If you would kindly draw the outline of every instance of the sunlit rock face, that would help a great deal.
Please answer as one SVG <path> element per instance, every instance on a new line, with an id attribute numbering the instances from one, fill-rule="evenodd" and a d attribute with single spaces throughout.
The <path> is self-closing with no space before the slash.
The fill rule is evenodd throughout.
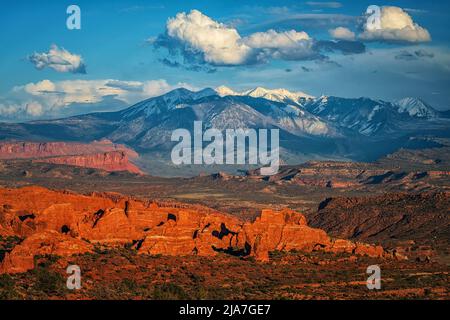
<path id="1" fill-rule="evenodd" d="M 90 195 L 81 195 L 65 191 L 54 191 L 35 186 L 16 189 L 0 189 L 0 236 L 18 236 L 24 240 L 5 255 L 0 268 L 1 272 L 8 273 L 26 272 L 34 267 L 34 256 L 46 254 L 68 256 L 92 251 L 94 244 L 113 246 L 129 245 L 140 254 L 185 255 L 213 256 L 220 252 L 241 256 L 253 256 L 259 261 L 269 261 L 269 252 L 276 250 L 283 251 L 294 250 L 308 252 L 319 250 L 331 252 L 344 252 L 375 257 L 387 256 L 382 247 L 356 243 L 346 240 L 333 240 L 322 230 L 309 227 L 303 215 L 287 208 L 280 211 L 264 210 L 254 222 L 246 222 L 233 216 L 217 212 L 206 207 L 176 203 L 166 203 L 144 202 L 116 194 L 95 193 Z"/>

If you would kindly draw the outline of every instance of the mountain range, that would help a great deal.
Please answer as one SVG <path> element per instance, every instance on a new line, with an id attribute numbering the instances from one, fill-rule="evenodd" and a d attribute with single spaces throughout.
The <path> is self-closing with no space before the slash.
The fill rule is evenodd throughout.
<path id="1" fill-rule="evenodd" d="M 432 138 L 448 138 L 450 134 L 448 113 L 438 111 L 418 98 L 407 98 L 393 102 L 364 98 L 353 99 L 328 96 L 314 97 L 302 92 L 291 92 L 285 89 L 272 90 L 259 88 L 243 92 L 236 92 L 229 88 L 223 86 L 216 89 L 208 88 L 195 92 L 182 88 L 176 89 L 163 95 L 145 100 L 120 111 L 85 114 L 61 119 L 43 120 L 20 123 L 2 123 L 0 127 L 0 140 L 37 141 L 73 141 L 84 142 L 106 139 L 132 147 L 141 155 L 139 164 L 149 171 L 154 173 L 154 162 L 165 163 L 170 168 L 170 150 L 174 144 L 170 139 L 172 131 L 179 128 L 193 129 L 193 121 L 202 121 L 205 128 L 229 129 L 246 128 L 278 128 L 280 132 L 281 159 L 286 163 L 298 163 L 313 159 L 321 159 L 371 161 L 402 148 L 410 148 L 440 146 Z"/>

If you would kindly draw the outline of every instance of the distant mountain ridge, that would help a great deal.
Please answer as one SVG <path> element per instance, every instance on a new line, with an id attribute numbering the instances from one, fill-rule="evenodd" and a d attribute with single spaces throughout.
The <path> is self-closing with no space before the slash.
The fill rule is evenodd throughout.
<path id="1" fill-rule="evenodd" d="M 317 116 L 319 120 L 324 121 L 325 120 L 336 125 L 350 129 L 355 130 L 364 135 L 371 135 L 379 132 L 388 133 L 396 132 L 399 123 L 403 122 L 405 115 L 417 119 L 435 119 L 448 117 L 447 113 L 438 111 L 422 100 L 418 98 L 408 97 L 392 102 L 361 97 L 362 98 L 344 98 L 329 96 L 322 96 L 317 98 L 301 91 L 297 92 L 291 92 L 285 89 L 266 89 L 261 87 L 241 92 L 237 92 L 225 86 L 221 86 L 215 89 L 218 95 L 223 97 L 228 96 L 248 96 L 256 98 L 262 98 L 300 108 L 303 112 L 307 111 L 311 114 Z"/>
<path id="2" fill-rule="evenodd" d="M 215 90 L 208 88 L 195 92 L 182 88 L 177 89 L 160 96 L 147 99 L 120 111 L 87 114 L 60 119 L 35 121 L 23 123 L 5 123 L 0 126 L 0 140 L 43 141 L 78 141 L 82 142 L 105 139 L 130 146 L 143 155 L 156 153 L 167 161 L 170 156 L 170 150 L 175 143 L 171 141 L 171 134 L 175 129 L 182 128 L 192 130 L 194 121 L 202 121 L 205 128 L 229 129 L 244 128 L 279 128 L 280 134 L 281 156 L 286 163 L 298 163 L 313 159 L 318 160 L 322 159 L 370 161 L 395 151 L 402 147 L 427 147 L 439 145 L 426 140 L 422 141 L 419 137 L 432 136 L 447 138 L 450 119 L 419 99 L 405 99 L 395 102 L 390 102 L 365 98 L 352 99 L 328 96 L 314 97 L 302 92 L 290 92 L 284 89 L 271 90 L 262 88 L 237 93 L 227 87 L 220 87 Z M 154 156 L 148 156 L 147 160 L 152 161 Z"/>

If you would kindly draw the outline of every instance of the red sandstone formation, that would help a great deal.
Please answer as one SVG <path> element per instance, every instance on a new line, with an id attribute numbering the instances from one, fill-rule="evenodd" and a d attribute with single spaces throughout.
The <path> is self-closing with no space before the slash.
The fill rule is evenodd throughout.
<path id="1" fill-rule="evenodd" d="M 114 171 L 128 171 L 132 173 L 136 173 L 141 174 L 142 172 L 139 168 L 130 162 L 127 155 L 124 151 L 113 151 L 109 152 L 83 155 L 67 156 L 55 157 L 33 160 L 33 162 L 41 162 L 67 165 L 101 169 L 107 171 L 113 172 Z"/>
<path id="2" fill-rule="evenodd" d="M 326 247 L 330 245 L 330 240 L 326 233 L 322 230 L 308 227 L 304 216 L 291 210 L 286 209 L 278 212 L 270 210 L 263 210 L 260 216 L 252 223 L 245 223 L 239 235 L 239 243 L 243 243 L 247 242 L 256 258 L 262 261 L 267 261 L 269 257 L 268 255 L 269 251 L 280 250 L 298 250 L 310 252 L 318 247 Z"/>
<path id="3" fill-rule="evenodd" d="M 208 256 L 222 252 L 245 256 L 250 255 L 261 261 L 268 261 L 270 251 L 279 250 L 297 250 L 307 252 L 318 250 L 333 252 L 348 252 L 354 254 L 381 257 L 388 256 L 381 247 L 352 242 L 345 240 L 333 240 L 322 230 L 307 226 L 305 217 L 301 214 L 288 209 L 280 211 L 264 210 L 259 218 L 252 222 L 244 222 L 235 217 L 196 206 L 172 204 L 171 206 L 139 201 L 115 194 L 104 194 L 80 195 L 68 192 L 53 191 L 39 187 L 26 187 L 19 189 L 0 189 L 0 235 L 5 236 L 16 235 L 25 239 L 6 255 L 0 267 L 0 272 L 13 273 L 24 272 L 33 268 L 33 256 L 40 254 L 52 254 L 64 256 L 91 251 L 93 243 L 113 246 L 127 244 L 134 244 L 134 248 L 140 254 L 186 255 L 194 254 Z"/>
<path id="4" fill-rule="evenodd" d="M 98 141 L 94 141 L 90 143 L 64 142 L 0 142 L 0 159 L 18 159 L 39 158 L 59 156 L 75 155 L 79 155 L 95 153 L 100 153 L 114 151 L 123 151 L 131 158 L 135 158 L 139 156 L 135 151 L 121 144 L 115 144 L 105 138 L 104 140 Z"/>
<path id="5" fill-rule="evenodd" d="M 128 171 L 134 173 L 142 173 L 140 169 L 129 161 L 130 158 L 137 158 L 138 154 L 133 150 L 123 145 L 115 144 L 105 139 L 100 141 L 94 141 L 90 143 L 62 142 L 4 142 L 0 143 L 0 159 L 34 159 L 33 162 L 42 162 L 77 166 L 102 169 L 108 171 Z"/>
<path id="6" fill-rule="evenodd" d="M 86 242 L 60 233 L 52 230 L 48 230 L 36 233 L 27 238 L 19 245 L 15 247 L 12 254 L 7 254 L 0 265 L 0 273 L 20 273 L 34 268 L 34 257 L 37 255 L 49 255 L 68 256 L 81 253 L 90 252 L 93 246 Z"/>

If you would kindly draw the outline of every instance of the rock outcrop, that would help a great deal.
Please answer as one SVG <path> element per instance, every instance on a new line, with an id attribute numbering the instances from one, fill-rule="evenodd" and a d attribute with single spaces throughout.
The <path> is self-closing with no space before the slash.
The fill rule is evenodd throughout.
<path id="1" fill-rule="evenodd" d="M 450 204 L 450 192 L 428 192 L 417 194 L 400 193 L 380 195 L 369 197 L 342 197 L 330 198 L 322 202 L 318 212 L 309 216 L 310 224 L 318 228 L 324 229 L 333 236 L 346 238 L 359 241 L 366 241 L 370 239 L 381 242 L 387 239 L 408 240 L 420 240 L 423 244 L 432 239 L 447 239 L 448 245 L 448 235 L 450 231 L 450 218 L 448 211 Z"/>
<path id="2" fill-rule="evenodd" d="M 278 185 L 295 185 L 337 189 L 371 187 L 369 186 L 379 185 L 392 187 L 397 186 L 401 186 L 406 189 L 413 189 L 426 183 L 435 182 L 447 178 L 450 174 L 450 172 L 445 170 L 437 170 L 433 167 L 408 171 L 401 169 L 397 166 L 377 163 L 368 163 L 325 161 L 311 161 L 301 165 L 293 166 L 281 166 L 279 172 L 275 175 L 268 177 L 260 176 L 258 170 L 249 170 L 245 179 L 260 180 L 265 180 Z M 234 178 L 244 180 L 243 176 Z"/>
<path id="3" fill-rule="evenodd" d="M 383 257 L 388 256 L 381 247 L 343 240 L 333 240 L 322 230 L 309 227 L 303 214 L 287 209 L 279 211 L 263 210 L 260 216 L 253 222 L 245 222 L 233 216 L 217 212 L 205 207 L 175 203 L 166 203 L 144 202 L 116 194 L 102 194 L 80 195 L 65 191 L 53 191 L 40 187 L 25 187 L 18 189 L 8 189 L 0 188 L 0 236 L 16 235 L 25 240 L 7 253 L 1 265 L 0 271 L 9 273 L 22 272 L 33 268 L 34 256 L 44 254 L 69 255 L 91 251 L 94 243 L 110 246 L 130 244 L 140 254 L 185 255 L 194 255 L 211 256 L 222 252 L 242 256 L 253 256 L 260 261 L 269 261 L 269 252 L 276 250 L 284 251 L 295 250 L 307 252 L 318 250 L 333 252 L 344 252 L 375 257 Z"/>
<path id="4" fill-rule="evenodd" d="M 65 156 L 46 158 L 41 159 L 33 160 L 33 162 L 40 162 L 67 165 L 101 169 L 107 171 L 113 172 L 114 171 L 127 171 L 134 173 L 141 174 L 142 172 L 139 168 L 130 162 L 127 154 L 123 151 L 113 151 L 109 152 L 83 155 Z"/>
<path id="5" fill-rule="evenodd" d="M 450 192 L 427 192 L 418 194 L 399 193 L 379 195 L 371 197 L 343 197 L 329 198 L 320 204 L 318 212 L 308 216 L 310 225 L 324 230 L 332 236 L 363 242 L 374 241 L 383 245 L 383 247 L 392 249 L 395 256 L 399 257 L 407 255 L 412 258 L 432 255 L 416 243 L 435 248 L 438 252 L 445 252 L 450 245 L 450 217 L 449 213 L 450 203 Z"/>
<path id="6" fill-rule="evenodd" d="M 276 250 L 288 250 L 286 251 L 295 250 L 311 252 L 318 247 L 326 247 L 330 245 L 330 240 L 326 233 L 322 230 L 308 227 L 304 216 L 291 210 L 286 209 L 278 212 L 271 210 L 263 210 L 260 216 L 252 223 L 245 223 L 239 235 L 239 244 L 246 243 L 252 251 L 251 252 L 258 260 L 265 261 L 269 259 L 268 252 Z"/>
<path id="7" fill-rule="evenodd" d="M 48 255 L 67 256 L 89 252 L 92 250 L 92 245 L 86 242 L 60 233 L 52 230 L 45 230 L 47 231 L 38 232 L 25 239 L 22 243 L 14 247 L 13 251 L 5 256 L 4 259 L 0 265 L 0 273 L 19 273 L 27 271 L 34 268 L 34 258 L 38 255 Z"/>
<path id="8" fill-rule="evenodd" d="M 134 159 L 139 156 L 135 151 L 121 144 L 115 144 L 105 139 L 100 141 L 94 141 L 90 143 L 66 142 L 0 142 L 0 159 L 10 160 L 13 159 L 33 159 L 32 162 L 41 162 L 101 169 L 108 171 L 128 171 L 134 173 L 142 173 L 140 169 L 129 160 Z"/>
<path id="9" fill-rule="evenodd" d="M 113 151 L 123 151 L 131 158 L 135 158 L 139 156 L 135 151 L 121 144 L 115 144 L 106 139 L 98 141 L 94 141 L 90 143 L 66 142 L 0 142 L 0 159 L 14 159 L 41 158 L 57 156 L 80 155 L 84 154 L 108 152 Z"/>

